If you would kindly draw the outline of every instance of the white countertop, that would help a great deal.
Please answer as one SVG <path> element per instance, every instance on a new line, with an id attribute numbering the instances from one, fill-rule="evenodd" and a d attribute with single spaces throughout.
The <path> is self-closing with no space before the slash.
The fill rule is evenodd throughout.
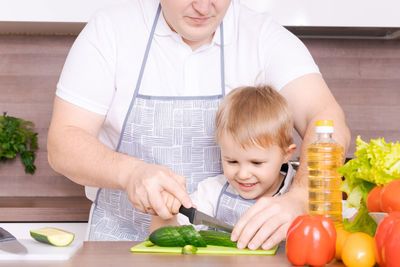
<path id="1" fill-rule="evenodd" d="M 71 232 L 75 234 L 75 240 L 82 241 L 86 240 L 86 233 L 87 223 L 73 223 L 67 222 L 69 223 L 48 222 L 42 223 L 43 222 L 37 223 L 34 222 L 30 223 L 13 223 L 0 223 L 0 226 L 12 234 L 18 239 L 27 239 L 31 238 L 29 231 L 45 227 L 53 227 L 57 228 Z"/>
<path id="2" fill-rule="evenodd" d="M 10 265 L 10 261 L 19 261 L 23 260 L 34 261 L 64 261 L 70 259 L 75 252 L 80 248 L 85 240 L 87 223 L 58 223 L 51 222 L 47 223 L 0 223 L 0 226 L 15 236 L 18 240 L 19 244 L 25 248 L 27 253 L 14 253 L 0 248 L 0 266 L 2 261 L 7 261 L 6 267 Z M 43 243 L 33 239 L 30 235 L 29 231 L 44 227 L 54 227 L 74 233 L 75 235 L 73 242 L 67 246 L 63 247 L 58 247 Z M 53 264 L 52 264 L 49 266 L 58 266 Z M 46 266 L 41 264 L 40 264 L 40 266 Z"/>

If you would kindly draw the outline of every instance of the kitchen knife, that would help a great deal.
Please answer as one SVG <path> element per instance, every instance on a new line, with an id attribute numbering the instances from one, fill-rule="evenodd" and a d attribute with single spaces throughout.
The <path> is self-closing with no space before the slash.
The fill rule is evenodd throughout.
<path id="1" fill-rule="evenodd" d="M 206 225 L 213 228 L 217 228 L 218 229 L 226 232 L 231 233 L 233 229 L 233 226 L 221 221 L 202 212 L 201 212 L 194 208 L 190 208 L 188 209 L 183 206 L 181 206 L 178 212 L 188 217 L 190 222 L 191 223 L 195 225 Z"/>
<path id="2" fill-rule="evenodd" d="M 27 254 L 27 250 L 25 246 L 24 246 L 19 242 L 17 240 L 13 235 L 1 227 L 0 228 L 0 250 L 11 253 L 16 254 Z"/>

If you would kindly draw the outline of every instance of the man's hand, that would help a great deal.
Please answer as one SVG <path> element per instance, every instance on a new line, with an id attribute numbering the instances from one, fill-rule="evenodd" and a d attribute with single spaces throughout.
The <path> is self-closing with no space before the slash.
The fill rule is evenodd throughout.
<path id="1" fill-rule="evenodd" d="M 150 164 L 140 161 L 137 162 L 135 169 L 135 175 L 126 177 L 124 189 L 133 205 L 142 212 L 159 216 L 163 219 L 170 219 L 173 215 L 177 214 L 180 206 L 183 205 L 189 209 L 192 205 L 191 200 L 186 191 L 186 181 L 184 177 L 173 172 L 168 168 L 163 166 Z"/>
<path id="2" fill-rule="evenodd" d="M 98 140 L 99 131 L 106 116 L 97 114 L 74 105 L 57 97 L 54 103 L 54 110 L 48 136 L 48 156 L 50 165 L 57 171 L 77 183 L 84 185 L 121 190 L 125 190 L 132 204 L 140 211 L 152 214 L 157 214 L 164 218 L 170 218 L 181 202 L 185 207 L 190 208 L 192 204 L 185 188 L 186 179 L 166 167 L 146 163 L 134 157 L 113 150 L 106 146 Z"/>
<path id="3" fill-rule="evenodd" d="M 175 215 L 179 213 L 179 209 L 181 206 L 182 205 L 181 202 L 170 193 L 166 191 L 162 192 L 162 197 L 165 204 L 167 208 L 172 215 Z"/>
<path id="4" fill-rule="evenodd" d="M 238 248 L 243 248 L 247 247 L 253 250 L 261 247 L 265 250 L 270 249 L 282 241 L 285 237 L 288 229 L 293 220 L 298 216 L 305 213 L 305 204 L 304 200 L 306 197 L 299 192 L 289 192 L 281 196 L 275 197 L 262 197 L 251 207 L 246 212 L 241 218 L 235 226 L 231 235 L 232 241 L 238 241 Z"/>

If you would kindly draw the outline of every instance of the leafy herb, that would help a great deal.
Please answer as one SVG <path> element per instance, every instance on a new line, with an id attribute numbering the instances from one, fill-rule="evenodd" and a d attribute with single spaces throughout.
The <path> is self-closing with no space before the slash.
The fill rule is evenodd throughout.
<path id="1" fill-rule="evenodd" d="M 5 111 L 0 118 L 0 161 L 4 162 L 17 156 L 17 154 L 20 154 L 21 160 L 25 167 L 25 172 L 28 173 L 33 174 L 36 168 L 34 164 L 35 156 L 35 152 L 38 148 L 37 134 L 31 129 L 35 126 L 32 122 L 23 120 L 24 119 L 8 116 Z"/>

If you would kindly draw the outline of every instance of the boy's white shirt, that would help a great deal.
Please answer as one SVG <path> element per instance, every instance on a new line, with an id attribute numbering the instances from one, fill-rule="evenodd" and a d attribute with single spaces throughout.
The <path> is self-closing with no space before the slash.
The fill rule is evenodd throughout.
<path id="1" fill-rule="evenodd" d="M 222 174 L 214 177 L 208 178 L 199 183 L 196 191 L 190 194 L 193 204 L 198 208 L 196 209 L 211 216 L 214 217 L 216 216 L 216 210 L 219 196 L 223 187 L 227 181 L 226 177 Z M 190 223 L 188 219 L 185 215 L 179 214 L 177 216 L 178 223 L 181 225 L 189 225 Z M 209 227 L 202 225 L 195 226 L 197 231 L 201 230 L 205 230 Z"/>
<path id="2" fill-rule="evenodd" d="M 202 212 L 213 217 L 216 217 L 216 213 L 218 202 L 219 197 L 223 188 L 227 181 L 227 179 L 223 173 L 214 177 L 208 178 L 199 183 L 196 191 L 190 194 L 193 204 L 196 205 L 197 209 Z M 285 177 L 281 186 L 278 191 L 273 195 L 276 196 L 286 193 L 290 187 L 296 172 L 290 164 L 288 166 L 287 172 L 281 170 L 281 174 Z M 186 225 L 190 224 L 188 219 L 185 215 L 179 214 L 177 216 L 177 220 L 180 225 Z M 239 195 L 235 188 L 231 185 L 229 185 L 226 190 L 232 194 Z M 205 230 L 209 227 L 202 225 L 193 225 L 198 230 Z"/>

